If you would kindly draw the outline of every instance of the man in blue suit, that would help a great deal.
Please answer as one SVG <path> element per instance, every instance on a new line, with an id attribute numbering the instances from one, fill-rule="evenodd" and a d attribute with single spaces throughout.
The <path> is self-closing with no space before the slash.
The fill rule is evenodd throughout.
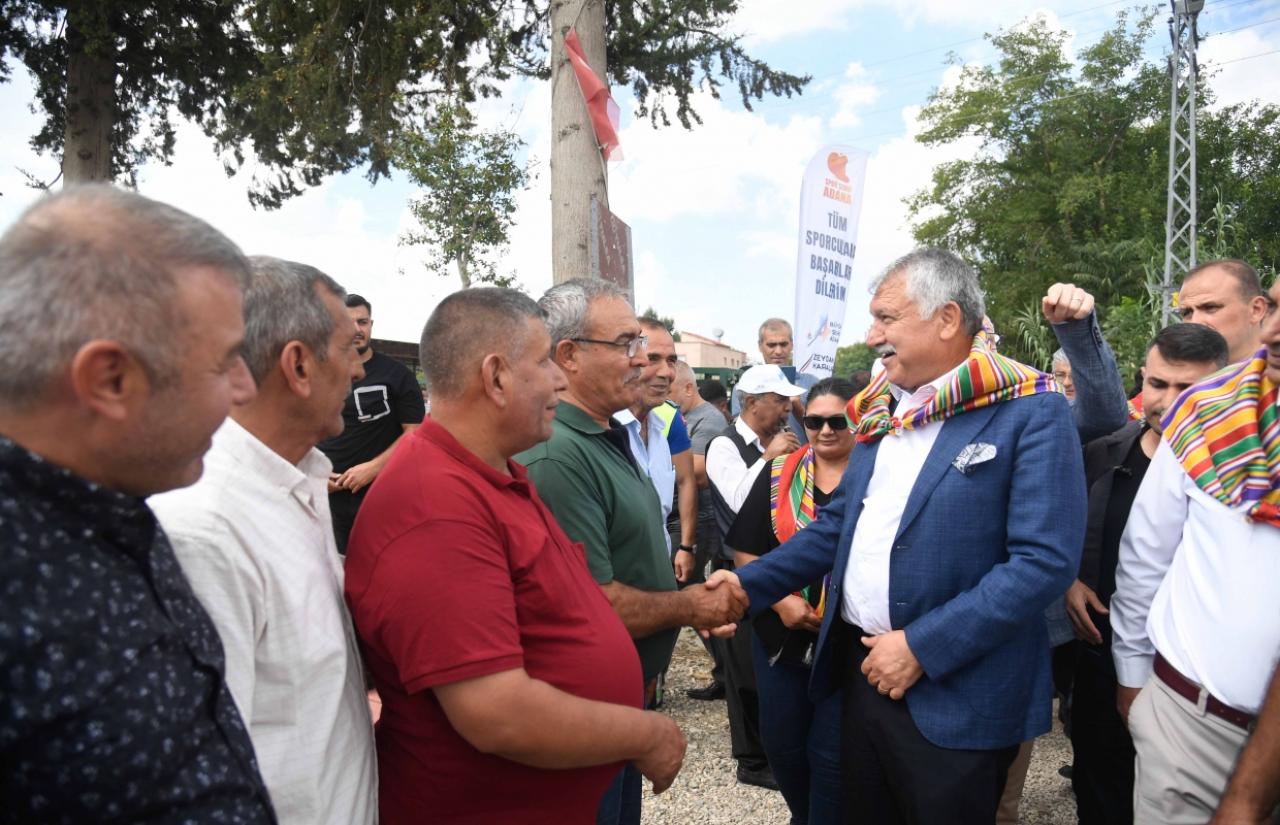
<path id="1" fill-rule="evenodd" d="M 1066 591 L 1078 567 L 1085 522 L 1086 496 L 1079 442 L 1067 402 L 1046 375 L 995 353 L 980 328 L 985 305 L 975 272 L 950 252 L 922 248 L 896 261 L 875 283 L 868 343 L 877 349 L 886 370 L 849 406 L 858 440 L 840 487 L 816 520 L 777 550 L 736 573 L 756 613 L 830 570 L 832 577 L 810 686 L 815 699 L 843 690 L 843 755 L 848 822 L 992 825 L 1009 765 L 1020 743 L 1049 730 L 1051 723 L 1050 659 L 1043 610 Z M 726 570 L 712 580 L 734 579 Z"/>

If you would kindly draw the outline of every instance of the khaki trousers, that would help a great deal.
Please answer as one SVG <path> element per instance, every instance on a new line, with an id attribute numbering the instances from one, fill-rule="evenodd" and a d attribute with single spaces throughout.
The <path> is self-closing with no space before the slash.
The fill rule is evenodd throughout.
<path id="1" fill-rule="evenodd" d="M 1018 825 L 1020 801 L 1022 796 L 1031 758 L 1034 740 L 1029 740 L 1022 743 L 1014 760 L 1009 769 L 1005 786 L 999 805 L 996 821 L 997 825 Z"/>
<path id="2" fill-rule="evenodd" d="M 1239 754 L 1247 739 L 1247 731 L 1215 716 L 1200 712 L 1195 705 L 1174 692 L 1154 675 L 1132 703 L 1128 722 L 1137 755 L 1135 781 L 1135 825 L 1203 825 L 1211 819 L 1224 791 Z"/>

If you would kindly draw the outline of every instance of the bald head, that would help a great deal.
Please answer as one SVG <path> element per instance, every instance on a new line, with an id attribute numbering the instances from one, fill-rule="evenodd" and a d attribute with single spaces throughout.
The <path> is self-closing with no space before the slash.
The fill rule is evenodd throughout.
<path id="1" fill-rule="evenodd" d="M 242 289 L 248 284 L 249 264 L 240 249 L 227 237 L 202 220 L 173 207 L 109 185 L 95 184 L 68 188 L 37 201 L 0 239 L 0 360 L 23 367 L 0 374 L 0 405 L 12 410 L 40 399 L 51 381 L 66 369 L 78 350 L 92 340 L 113 340 L 138 359 L 156 387 L 171 383 L 186 352 L 184 330 L 187 322 L 175 303 L 180 283 L 203 272 L 219 272 Z"/>

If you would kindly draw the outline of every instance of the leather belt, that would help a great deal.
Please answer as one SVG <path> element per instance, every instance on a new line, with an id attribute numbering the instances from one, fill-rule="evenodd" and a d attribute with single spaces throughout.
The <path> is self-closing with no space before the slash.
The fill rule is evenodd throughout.
<path id="1" fill-rule="evenodd" d="M 1230 706 L 1209 694 L 1205 689 L 1180 673 L 1157 652 L 1154 663 L 1154 672 L 1157 677 L 1176 693 L 1196 706 L 1201 712 L 1213 715 L 1245 730 L 1249 730 L 1256 717 Z"/>

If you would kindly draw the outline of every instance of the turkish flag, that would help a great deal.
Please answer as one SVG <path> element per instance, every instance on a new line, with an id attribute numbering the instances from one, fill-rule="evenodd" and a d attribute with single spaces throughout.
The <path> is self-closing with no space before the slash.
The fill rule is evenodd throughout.
<path id="1" fill-rule="evenodd" d="M 565 38 L 566 51 L 581 89 L 602 155 L 607 160 L 622 160 L 622 154 L 617 133 L 620 121 L 620 109 L 610 95 L 608 89 L 591 68 L 586 58 L 575 30 L 571 28 Z"/>

